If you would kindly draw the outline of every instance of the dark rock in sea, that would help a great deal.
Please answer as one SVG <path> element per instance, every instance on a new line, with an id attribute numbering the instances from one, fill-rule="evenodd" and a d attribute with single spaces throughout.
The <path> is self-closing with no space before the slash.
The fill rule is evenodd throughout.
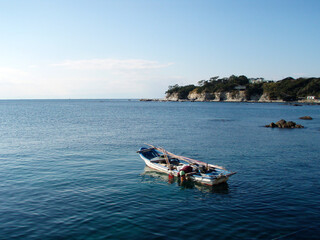
<path id="1" fill-rule="evenodd" d="M 276 126 L 279 128 L 285 128 L 286 122 L 284 119 L 279 120 L 277 123 L 276 121 Z"/>
<path id="2" fill-rule="evenodd" d="M 274 128 L 278 126 L 273 122 L 267 125 L 265 125 L 265 127 L 269 127 Z"/>
<path id="3" fill-rule="evenodd" d="M 304 117 L 300 117 L 300 119 L 307 120 L 312 120 L 313 118 L 309 116 L 302 116 Z"/>
<path id="4" fill-rule="evenodd" d="M 278 121 L 279 122 L 273 123 L 273 122 L 268 125 L 265 125 L 265 127 L 278 128 L 303 128 L 303 126 L 292 121 L 288 121 L 288 123 L 286 120 L 282 119 Z"/>
<path id="5" fill-rule="evenodd" d="M 164 101 L 166 100 L 158 99 L 140 99 L 140 101 L 148 102 L 151 101 L 157 101 L 155 102 Z"/>
<path id="6" fill-rule="evenodd" d="M 297 124 L 296 123 L 292 121 L 288 121 L 286 124 L 286 127 L 289 128 L 297 128 Z"/>

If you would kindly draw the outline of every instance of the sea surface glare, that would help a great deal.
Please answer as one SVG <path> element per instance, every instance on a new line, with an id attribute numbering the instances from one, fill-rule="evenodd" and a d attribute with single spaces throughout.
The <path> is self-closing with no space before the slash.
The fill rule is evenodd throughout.
<path id="1" fill-rule="evenodd" d="M 0 106 L 0 239 L 186 239 L 320 239 L 320 106 L 297 106 L 272 103 L 145 102 L 122 100 L 2 100 Z M 177 182 L 169 184 L 167 175 L 156 173 L 147 168 L 136 152 L 145 142 L 163 147 L 171 152 L 225 167 L 229 170 L 238 172 L 225 184 L 211 188 L 198 185 L 179 186 Z M 263 126 L 282 119 L 305 125 L 304 129 L 271 129 Z M 308 121 L 298 118 L 308 114 L 315 119 Z"/>

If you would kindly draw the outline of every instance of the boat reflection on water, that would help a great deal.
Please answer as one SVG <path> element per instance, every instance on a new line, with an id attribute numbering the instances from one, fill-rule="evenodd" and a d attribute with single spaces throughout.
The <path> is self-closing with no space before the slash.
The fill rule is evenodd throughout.
<path id="1" fill-rule="evenodd" d="M 202 192 L 207 192 L 221 194 L 228 194 L 229 192 L 229 188 L 228 183 L 222 183 L 218 185 L 208 186 L 195 182 L 186 180 L 186 181 L 182 182 L 181 183 L 180 178 L 167 175 L 169 174 L 159 172 L 152 169 L 146 166 L 145 165 L 144 172 L 140 174 L 142 175 L 140 176 L 147 176 L 152 178 L 163 183 L 173 184 L 177 184 L 179 186 L 183 189 L 197 189 Z"/>

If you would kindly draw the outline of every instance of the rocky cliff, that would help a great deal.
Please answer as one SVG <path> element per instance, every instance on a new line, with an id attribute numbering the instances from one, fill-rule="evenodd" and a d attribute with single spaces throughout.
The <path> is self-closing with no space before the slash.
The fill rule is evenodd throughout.
<path id="1" fill-rule="evenodd" d="M 270 102 L 274 101 L 278 102 L 282 100 L 270 100 L 269 96 L 266 94 L 256 95 L 250 96 L 250 99 L 247 99 L 246 96 L 245 91 L 235 91 L 235 90 L 227 92 L 218 92 L 210 93 L 204 92 L 198 93 L 196 89 L 189 93 L 186 99 L 180 99 L 178 93 L 167 94 L 165 100 L 170 101 L 201 101 L 199 102 L 208 101 L 212 101 L 241 102 L 247 101 L 264 102 Z"/>
<path id="2" fill-rule="evenodd" d="M 165 98 L 165 100 L 170 101 L 179 101 L 179 97 L 177 92 L 175 92 L 171 94 L 167 94 Z"/>

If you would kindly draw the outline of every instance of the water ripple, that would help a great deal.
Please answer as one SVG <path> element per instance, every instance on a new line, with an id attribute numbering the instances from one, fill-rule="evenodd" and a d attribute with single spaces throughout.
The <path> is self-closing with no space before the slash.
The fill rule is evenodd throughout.
<path id="1" fill-rule="evenodd" d="M 178 239 L 300 239 L 306 236 L 311 239 L 318 239 L 320 222 L 319 217 L 320 167 L 318 163 L 320 134 L 316 130 L 320 124 L 319 106 L 304 106 L 298 109 L 283 105 L 275 104 L 171 103 L 148 103 L 133 101 L 93 101 L 87 100 L 49 101 L 0 101 L 0 144 L 1 148 L 0 191 L 0 239 Z M 144 170 L 144 164 L 135 152 L 144 141 L 165 147 L 172 152 L 223 166 L 238 173 L 230 178 L 228 184 L 212 187 L 193 184 L 181 187 L 177 182 L 169 183 L 167 175 Z M 259 126 L 280 119 L 295 119 L 304 115 L 311 115 L 315 119 L 304 129 L 289 131 L 273 131 Z"/>

